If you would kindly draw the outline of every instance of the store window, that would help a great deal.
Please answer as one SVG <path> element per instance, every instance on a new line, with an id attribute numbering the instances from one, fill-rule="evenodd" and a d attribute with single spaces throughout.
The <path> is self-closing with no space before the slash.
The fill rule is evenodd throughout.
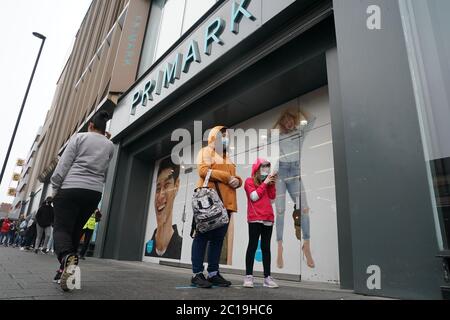
<path id="1" fill-rule="evenodd" d="M 199 19 L 216 3 L 216 0 L 153 0 L 149 17 L 149 21 L 145 38 L 139 72 L 139 76 L 143 74 L 157 60 Z"/>
<path id="2" fill-rule="evenodd" d="M 416 102 L 420 123 L 425 154 L 425 159 L 429 174 L 431 197 L 434 207 L 434 214 L 439 245 L 441 250 L 449 250 L 450 228 L 450 95 L 450 38 L 448 34 L 450 27 L 450 21 L 447 16 L 450 11 L 450 2 L 446 0 L 435 0 L 423 1 L 401 0 L 400 4 L 410 65 L 416 98 Z"/>
<path id="3" fill-rule="evenodd" d="M 276 199 L 272 202 L 275 218 L 271 243 L 272 261 L 272 269 L 274 273 L 299 276 L 304 280 L 333 283 L 339 283 L 339 265 L 337 239 L 337 221 L 332 134 L 328 92 L 326 86 L 277 106 L 242 123 L 236 124 L 232 129 L 247 132 L 254 130 L 258 137 L 246 144 L 237 144 L 235 138 L 231 144 L 230 157 L 236 165 L 236 172 L 244 181 L 251 176 L 253 161 L 260 155 L 261 148 L 280 151 L 268 156 L 272 171 L 278 173 L 278 180 L 276 184 Z M 199 178 L 196 164 L 175 164 L 171 155 L 157 162 L 153 176 L 143 260 L 158 263 L 162 260 L 175 260 L 182 263 L 190 264 L 192 241 L 190 236 L 192 216 L 191 200 Z M 248 244 L 247 197 L 243 187 L 237 190 L 238 212 L 233 215 L 223 248 L 220 263 L 230 268 L 244 270 L 247 245 Z M 262 254 L 260 245 L 255 255 L 255 271 L 262 271 Z M 297 229 L 293 213 L 296 206 L 301 212 L 301 227 Z"/>

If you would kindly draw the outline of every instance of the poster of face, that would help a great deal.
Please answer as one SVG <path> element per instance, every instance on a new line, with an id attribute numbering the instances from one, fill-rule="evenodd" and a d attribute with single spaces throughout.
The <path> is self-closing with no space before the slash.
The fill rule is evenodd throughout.
<path id="1" fill-rule="evenodd" d="M 180 210 L 182 206 L 179 199 L 185 200 L 181 193 L 184 191 L 180 192 L 180 165 L 172 163 L 171 156 L 160 161 L 156 165 L 154 181 L 151 195 L 149 221 L 147 228 L 147 236 L 145 248 L 145 257 L 173 259 L 180 260 L 183 240 L 181 234 L 183 230 L 182 218 L 183 214 Z"/>

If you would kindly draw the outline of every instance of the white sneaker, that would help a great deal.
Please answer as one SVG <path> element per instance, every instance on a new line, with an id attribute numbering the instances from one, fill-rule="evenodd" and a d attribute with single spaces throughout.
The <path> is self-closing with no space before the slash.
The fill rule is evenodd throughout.
<path id="1" fill-rule="evenodd" d="M 263 285 L 264 287 L 273 288 L 279 288 L 278 284 L 277 284 L 271 276 L 268 277 L 264 279 L 264 283 Z"/>
<path id="2" fill-rule="evenodd" d="M 244 279 L 243 287 L 248 288 L 254 288 L 254 280 L 253 276 L 249 275 L 247 275 Z"/>
<path id="3" fill-rule="evenodd" d="M 24 251 L 25 249 L 26 248 L 22 247 L 21 246 L 20 251 Z"/>

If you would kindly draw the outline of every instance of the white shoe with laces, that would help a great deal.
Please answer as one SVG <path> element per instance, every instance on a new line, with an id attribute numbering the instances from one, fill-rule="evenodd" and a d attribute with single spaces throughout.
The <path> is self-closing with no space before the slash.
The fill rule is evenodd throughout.
<path id="1" fill-rule="evenodd" d="M 243 287 L 248 288 L 254 288 L 254 280 L 253 276 L 249 275 L 247 275 L 244 279 Z"/>
<path id="2" fill-rule="evenodd" d="M 263 286 L 265 287 L 272 288 L 279 288 L 278 284 L 277 284 L 271 276 L 264 278 L 264 282 Z"/>

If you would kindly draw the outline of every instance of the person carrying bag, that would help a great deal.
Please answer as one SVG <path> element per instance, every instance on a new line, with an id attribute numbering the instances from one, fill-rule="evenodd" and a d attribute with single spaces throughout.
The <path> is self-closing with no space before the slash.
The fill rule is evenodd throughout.
<path id="1" fill-rule="evenodd" d="M 191 258 L 193 275 L 190 283 L 197 288 L 211 288 L 212 286 L 229 287 L 231 282 L 223 278 L 219 271 L 219 263 L 224 241 L 227 236 L 231 215 L 237 212 L 237 203 L 236 190 L 242 186 L 242 179 L 236 175 L 236 166 L 231 160 L 228 153 L 230 140 L 227 127 L 217 126 L 210 131 L 208 139 L 208 145 L 200 150 L 197 160 L 199 179 L 192 203 L 194 214 L 191 236 L 194 236 Z M 207 250 L 208 270 L 207 278 L 204 274 L 204 261 Z"/>
<path id="2" fill-rule="evenodd" d="M 217 182 L 215 182 L 216 189 L 208 188 L 208 184 L 211 176 L 212 171 L 210 169 L 202 187 L 195 190 L 192 201 L 192 206 L 194 215 L 193 222 L 193 228 L 191 231 L 191 237 L 193 237 L 196 231 L 202 233 L 204 233 L 221 227 L 229 223 L 229 217 L 226 208 L 224 207 Z"/>

